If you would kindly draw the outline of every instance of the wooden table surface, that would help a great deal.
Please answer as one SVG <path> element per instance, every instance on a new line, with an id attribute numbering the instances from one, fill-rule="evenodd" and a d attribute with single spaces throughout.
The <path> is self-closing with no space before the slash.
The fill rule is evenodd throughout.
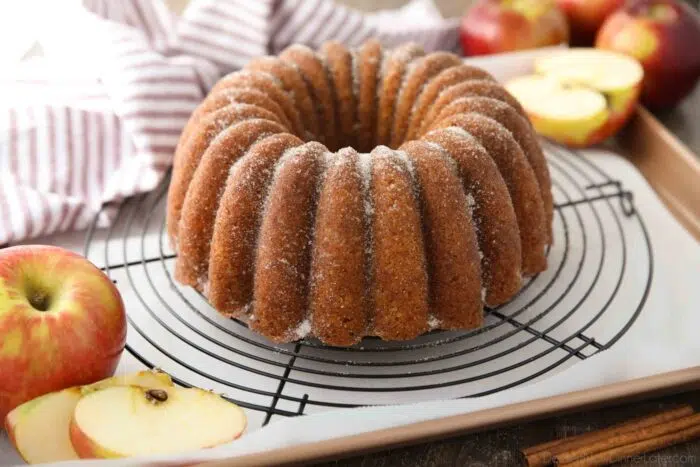
<path id="1" fill-rule="evenodd" d="M 355 467 L 424 467 L 463 466 L 467 467 L 508 466 L 518 465 L 520 449 L 556 438 L 573 435 L 602 427 L 657 410 L 688 403 L 700 410 L 700 390 L 649 400 L 609 407 L 599 410 L 556 417 L 484 432 L 401 448 L 393 449 L 319 465 L 326 467 L 340 466 Z M 700 86 L 676 109 L 656 116 L 696 153 L 700 155 Z M 681 466 L 700 465 L 700 439 L 633 459 L 617 465 L 640 466 Z M 405 0 L 343 0 L 342 2 L 368 11 L 401 6 Z M 435 0 L 442 13 L 449 16 L 460 15 L 468 5 L 469 0 Z"/>

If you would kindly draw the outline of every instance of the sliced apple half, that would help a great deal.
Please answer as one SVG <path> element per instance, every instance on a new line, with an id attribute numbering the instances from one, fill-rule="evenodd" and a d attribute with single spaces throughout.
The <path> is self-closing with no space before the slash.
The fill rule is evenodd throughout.
<path id="1" fill-rule="evenodd" d="M 150 387 L 165 387 L 172 386 L 172 380 L 168 374 L 157 371 L 142 371 L 133 373 L 111 377 L 87 386 L 77 386 L 44 395 L 22 404 L 10 412 L 6 417 L 5 424 L 9 437 L 18 452 L 25 461 L 30 464 L 55 462 L 79 459 L 72 445 L 69 435 L 69 426 L 76 406 L 83 396 L 108 387 L 123 385 L 130 385 Z"/>
<path id="2" fill-rule="evenodd" d="M 643 68 L 635 59 L 615 52 L 589 48 L 567 50 L 537 59 L 534 64 L 535 74 L 515 78 L 506 83 L 506 89 L 521 102 L 538 133 L 555 141 L 574 147 L 586 147 L 600 142 L 615 134 L 625 124 L 632 114 L 638 101 L 643 77 Z"/>
<path id="3" fill-rule="evenodd" d="M 70 425 L 70 438 L 75 450 L 81 458 L 118 458 L 154 454 L 167 454 L 213 447 L 237 439 L 245 430 L 247 423 L 246 416 L 240 407 L 211 392 L 196 388 L 146 388 L 134 386 L 109 388 L 86 395 L 77 404 Z"/>

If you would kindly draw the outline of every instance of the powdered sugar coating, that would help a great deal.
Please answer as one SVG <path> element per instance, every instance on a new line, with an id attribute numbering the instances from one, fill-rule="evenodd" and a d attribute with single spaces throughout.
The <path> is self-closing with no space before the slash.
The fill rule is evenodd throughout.
<path id="1" fill-rule="evenodd" d="M 282 342 L 294 339 L 294 332 L 307 315 L 310 263 L 317 198 L 318 182 L 323 170 L 323 155 L 329 150 L 319 143 L 311 142 L 287 151 L 278 163 L 273 177 L 260 228 L 254 276 L 254 306 L 255 320 L 250 327 L 276 341 Z"/>
<path id="2" fill-rule="evenodd" d="M 476 236 L 466 194 L 460 180 L 454 162 L 442 148 L 414 140 L 400 147 L 412 162 L 421 209 L 426 260 L 429 280 L 430 310 L 439 320 L 445 329 L 469 329 L 479 327 L 483 323 L 482 302 L 480 298 L 481 280 L 481 269 Z"/>
<path id="3" fill-rule="evenodd" d="M 320 192 L 316 216 L 311 270 L 310 315 L 314 335 L 333 345 L 351 345 L 358 342 L 365 335 L 368 321 L 367 285 L 365 245 L 365 211 L 357 153 L 349 147 L 334 155 L 326 171 Z"/>
<path id="4" fill-rule="evenodd" d="M 523 274 L 533 275 L 546 269 L 547 262 L 543 247 L 547 241 L 547 232 L 545 226 L 545 212 L 539 187 L 533 171 L 520 147 L 507 129 L 491 118 L 475 113 L 456 114 L 446 120 L 442 124 L 464 129 L 484 147 L 495 163 L 508 189 L 518 224 L 521 247 Z"/>
<path id="5" fill-rule="evenodd" d="M 404 79 L 401 86 L 395 108 L 395 113 L 390 143 L 391 147 L 398 147 L 404 140 L 409 127 L 410 115 L 417 97 L 423 89 L 425 85 L 430 79 L 441 71 L 445 69 L 459 65 L 461 61 L 457 55 L 446 52 L 435 52 L 410 63 Z"/>
<path id="6" fill-rule="evenodd" d="M 336 119 L 332 80 L 329 79 L 329 75 L 322 62 L 314 51 L 307 46 L 296 44 L 288 47 L 281 52 L 280 58 L 297 69 L 306 84 L 308 93 L 311 97 L 316 114 L 319 129 L 314 139 L 333 149 L 338 149 Z"/>
<path id="7" fill-rule="evenodd" d="M 521 249 L 516 217 L 507 187 L 495 163 L 483 147 L 468 133 L 460 127 L 451 127 L 433 131 L 424 136 L 425 140 L 435 143 L 448 152 L 458 165 L 465 192 L 472 195 L 474 199 L 473 218 L 476 227 L 479 247 L 484 256 L 481 264 L 483 280 L 487 289 L 486 304 L 492 306 L 503 303 L 513 296 L 520 289 Z"/>
<path id="8" fill-rule="evenodd" d="M 354 56 L 341 43 L 331 41 L 323 45 L 320 56 L 328 73 L 332 85 L 335 113 L 337 124 L 337 146 L 330 149 L 337 149 L 349 146 L 354 147 L 356 128 L 357 90 L 358 84 L 354 72 Z"/>
<path id="9" fill-rule="evenodd" d="M 265 73 L 275 76 L 292 99 L 298 111 L 304 126 L 304 134 L 298 136 L 306 140 L 312 140 L 316 138 L 319 133 L 319 124 L 315 108 L 307 87 L 300 73 L 296 67 L 276 57 L 259 57 L 246 64 L 244 70 Z"/>
<path id="10" fill-rule="evenodd" d="M 462 64 L 462 65 L 451 67 L 441 72 L 431 79 L 426 82 L 421 92 L 417 97 L 410 113 L 408 129 L 406 136 L 407 141 L 417 138 L 424 126 L 424 117 L 434 103 L 442 93 L 445 90 L 457 84 L 472 80 L 485 80 L 495 82 L 496 80 L 490 74 L 483 70 L 469 65 Z"/>
<path id="11" fill-rule="evenodd" d="M 371 192 L 374 208 L 372 228 L 373 235 L 372 296 L 374 315 L 372 332 L 384 339 L 407 339 L 415 337 L 427 331 L 428 305 L 428 286 L 419 205 L 414 196 L 410 171 L 404 160 L 388 147 L 379 146 L 372 153 L 373 158 Z"/>
<path id="12" fill-rule="evenodd" d="M 452 102 L 444 108 L 435 120 L 439 123 L 435 126 L 440 126 L 442 121 L 450 117 L 465 113 L 477 113 L 495 120 L 509 131 L 524 153 L 537 179 L 538 186 L 543 203 L 546 217 L 547 241 L 551 242 L 552 234 L 553 204 L 550 175 L 542 149 L 537 140 L 537 136 L 532 130 L 528 121 L 509 105 L 501 101 L 488 97 L 478 96 L 480 97 L 462 97 Z"/>
<path id="13" fill-rule="evenodd" d="M 403 83 L 407 68 L 412 61 L 424 55 L 423 49 L 416 44 L 409 43 L 394 50 L 392 54 L 383 62 L 382 75 L 382 84 L 378 90 L 379 101 L 378 106 L 377 129 L 375 142 L 375 146 L 382 145 L 389 145 L 391 142 L 391 134 L 395 113 L 396 100 Z"/>
<path id="14" fill-rule="evenodd" d="M 208 276 L 209 290 L 204 292 L 214 307 L 224 315 L 241 318 L 250 310 L 253 297 L 253 282 L 254 262 L 259 228 L 261 224 L 268 187 L 279 159 L 287 152 L 294 154 L 291 149 L 302 145 L 303 141 L 290 134 L 280 134 L 267 137 L 251 148 L 246 155 L 232 165 L 217 211 L 212 240 Z"/>
<path id="15" fill-rule="evenodd" d="M 179 258 L 174 272 L 178 280 L 199 288 L 206 281 L 210 256 L 210 247 L 217 210 L 221 196 L 225 190 L 231 167 L 234 163 L 246 154 L 248 150 L 265 136 L 285 132 L 285 128 L 279 124 L 268 120 L 254 119 L 235 124 L 219 135 L 207 149 L 193 176 L 191 189 L 187 193 L 182 208 L 179 235 Z"/>

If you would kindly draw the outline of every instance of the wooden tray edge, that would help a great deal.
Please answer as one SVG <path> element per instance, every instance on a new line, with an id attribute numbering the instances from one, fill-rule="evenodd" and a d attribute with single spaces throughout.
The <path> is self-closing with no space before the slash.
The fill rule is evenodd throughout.
<path id="1" fill-rule="evenodd" d="M 634 117 L 617 138 L 623 156 L 634 164 L 677 220 L 681 223 L 690 234 L 700 241 L 700 159 L 647 110 L 640 106 Z"/>
<path id="2" fill-rule="evenodd" d="M 629 401 L 700 388 L 700 366 L 689 368 L 637 379 L 520 403 L 427 421 L 330 440 L 311 443 L 228 459 L 196 464 L 200 467 L 240 467 L 300 465 L 351 456 L 421 442 L 427 442 L 467 433 L 560 414 L 611 405 L 622 400 Z"/>

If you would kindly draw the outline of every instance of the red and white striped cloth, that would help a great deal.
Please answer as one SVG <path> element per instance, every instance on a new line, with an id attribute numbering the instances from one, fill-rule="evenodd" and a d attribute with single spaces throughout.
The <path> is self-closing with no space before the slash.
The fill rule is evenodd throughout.
<path id="1" fill-rule="evenodd" d="M 331 38 L 353 46 L 374 35 L 389 46 L 411 39 L 423 45 L 426 50 L 456 50 L 458 39 L 458 19 L 442 19 L 431 0 L 414 0 L 401 9 L 364 14 L 327 0 L 193 0 L 182 16 L 175 16 L 161 0 L 84 0 L 67 22 L 65 18 L 43 45 L 58 56 L 21 63 L 10 77 L 0 78 L 0 245 L 59 232 L 86 228 L 100 212 L 99 226 L 109 225 L 111 210 L 101 210 L 101 206 L 116 204 L 125 198 L 154 189 L 168 170 L 180 132 L 194 108 L 220 76 L 243 66 L 252 57 L 276 53 L 291 43 L 304 43 L 314 47 Z"/>

